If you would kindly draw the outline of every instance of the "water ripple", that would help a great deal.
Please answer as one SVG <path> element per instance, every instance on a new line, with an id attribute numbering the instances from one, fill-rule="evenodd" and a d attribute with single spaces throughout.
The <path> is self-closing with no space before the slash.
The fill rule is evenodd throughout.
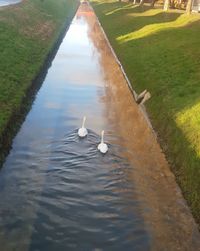
<path id="1" fill-rule="evenodd" d="M 104 156 L 97 151 L 97 145 L 100 137 L 91 131 L 85 139 L 79 139 L 75 130 L 70 134 L 66 135 L 61 141 L 53 142 L 51 146 L 51 153 L 46 174 L 46 179 L 45 184 L 38 200 L 39 206 L 37 213 L 37 219 L 34 225 L 35 230 L 32 236 L 32 245 L 30 250 L 42 250 L 42 245 L 46 246 L 50 245 L 48 250 L 53 250 L 55 243 L 59 243 L 60 250 L 72 249 L 89 250 L 93 250 L 96 248 L 101 248 L 109 250 L 121 250 L 115 242 L 121 243 L 128 250 L 133 250 L 132 246 L 136 245 L 138 250 L 145 250 L 144 238 L 146 240 L 146 234 L 140 216 L 136 213 L 138 206 L 137 199 L 133 200 L 134 194 L 134 187 L 127 182 L 127 177 L 130 167 L 122 157 L 118 153 L 120 147 L 113 145 L 109 145 L 109 152 Z M 38 241 L 43 237 L 43 242 Z"/>

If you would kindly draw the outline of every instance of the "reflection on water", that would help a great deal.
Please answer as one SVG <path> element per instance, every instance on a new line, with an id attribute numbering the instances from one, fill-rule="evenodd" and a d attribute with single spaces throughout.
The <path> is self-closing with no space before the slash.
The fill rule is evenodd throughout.
<path id="1" fill-rule="evenodd" d="M 18 3 L 22 1 L 20 0 L 0 0 L 0 6 L 5 6 Z"/>
<path id="2" fill-rule="evenodd" d="M 124 157 L 127 153 L 127 149 L 121 146 L 123 140 L 116 130 L 116 123 L 109 120 L 105 114 L 106 107 L 105 102 L 105 80 L 101 64 L 99 51 L 90 37 L 90 19 L 85 17 L 91 16 L 92 12 L 84 12 L 80 9 L 60 47 L 32 108 L 13 143 L 13 147 L 0 173 L 0 246 L 2 251 L 18 250 L 22 251 L 33 250 L 51 251 L 58 250 L 123 250 L 149 250 L 149 234 L 146 230 L 140 211 L 140 205 L 134 184 L 129 178 L 135 166 L 130 166 Z M 99 153 L 96 148 L 99 141 L 99 133 L 102 129 L 106 129 L 106 139 L 109 143 L 109 152 L 104 156 Z M 77 129 L 81 125 L 83 115 L 87 115 L 87 124 L 90 129 L 87 138 L 80 140 L 77 136 Z"/>

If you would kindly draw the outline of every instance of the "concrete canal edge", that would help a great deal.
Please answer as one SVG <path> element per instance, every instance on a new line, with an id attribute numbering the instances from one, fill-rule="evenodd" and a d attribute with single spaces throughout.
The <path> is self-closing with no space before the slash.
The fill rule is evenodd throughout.
<path id="1" fill-rule="evenodd" d="M 34 77 L 26 91 L 26 95 L 22 98 L 21 103 L 19 109 L 15 110 L 12 114 L 7 124 L 6 128 L 2 133 L 0 136 L 0 168 L 2 167 L 3 163 L 11 148 L 13 138 L 14 138 L 21 126 L 26 117 L 26 116 L 29 111 L 37 93 L 39 90 L 45 78 L 49 68 L 54 58 L 55 57 L 61 43 L 62 43 L 63 39 L 64 38 L 77 11 L 79 7 L 79 1 L 77 1 L 77 5 L 75 9 L 74 14 L 72 17 L 67 17 L 59 33 L 58 37 L 56 37 L 54 42 L 47 55 L 41 68 L 40 69 L 38 74 Z M 21 2 L 25 1 L 27 0 L 24 0 Z M 11 6 L 8 7 L 11 8 Z"/>
<path id="2" fill-rule="evenodd" d="M 138 95 L 134 89 L 133 88 L 130 82 L 122 65 L 122 64 L 116 54 L 103 28 L 97 15 L 96 14 L 97 21 L 99 25 L 107 43 L 114 57 L 122 72 L 128 86 L 132 94 L 134 100 L 136 100 L 137 95 Z M 153 128 L 147 112 L 146 113 L 146 109 L 144 105 L 145 104 L 140 104 L 142 105 L 138 105 L 138 106 L 140 110 L 147 122 L 152 131 L 156 138 L 157 138 L 157 135 Z M 94 12 L 95 13 L 94 9 L 90 3 L 90 6 Z"/>

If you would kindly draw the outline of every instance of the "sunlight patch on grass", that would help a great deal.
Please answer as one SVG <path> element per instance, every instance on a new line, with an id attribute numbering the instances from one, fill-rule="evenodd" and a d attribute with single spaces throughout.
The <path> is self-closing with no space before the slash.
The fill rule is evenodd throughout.
<path id="1" fill-rule="evenodd" d="M 138 39 L 152 35 L 158 33 L 158 32 L 174 28 L 177 28 L 185 26 L 198 20 L 200 20 L 200 16 L 198 15 L 193 15 L 189 16 L 185 14 L 183 14 L 174 21 L 171 22 L 159 23 L 147 25 L 140 29 L 141 30 L 134 31 L 125 35 L 117 37 L 117 41 L 120 43 L 123 43 L 128 42 L 132 40 Z"/>
<path id="2" fill-rule="evenodd" d="M 123 10 L 128 10 L 136 8 L 137 7 L 132 4 L 129 5 L 127 5 L 123 7 L 120 7 L 106 13 L 105 15 L 108 16 Z"/>
<path id="3" fill-rule="evenodd" d="M 200 143 L 199 145 L 200 139 L 200 115 L 199 117 L 200 111 L 200 102 L 195 105 L 176 114 L 175 119 L 177 125 L 181 130 L 187 139 L 190 143 L 191 147 L 195 150 L 196 154 L 200 157 Z"/>

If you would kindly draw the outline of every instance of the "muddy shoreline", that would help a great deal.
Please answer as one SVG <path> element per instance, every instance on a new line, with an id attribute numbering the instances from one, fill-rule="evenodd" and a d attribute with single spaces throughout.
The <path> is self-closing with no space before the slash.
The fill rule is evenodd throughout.
<path id="1" fill-rule="evenodd" d="M 1 168 L 11 148 L 12 142 L 13 139 L 19 130 L 29 111 L 37 93 L 39 90 L 42 84 L 54 58 L 55 57 L 60 45 L 68 30 L 72 21 L 73 17 L 71 18 L 67 18 L 60 31 L 58 36 L 53 43 L 52 47 L 48 53 L 42 66 L 39 71 L 39 72 L 32 81 L 30 85 L 27 89 L 25 97 L 22 100 L 21 105 L 18 110 L 15 110 L 12 115 L 8 123 L 7 124 L 6 128 L 0 136 L 0 168 Z M 78 2 L 75 12 L 75 14 L 79 7 L 79 3 Z M 18 4 L 24 4 L 22 3 L 26 0 L 24 0 Z M 12 6 L 5 6 L 8 8 L 12 8 Z"/>

